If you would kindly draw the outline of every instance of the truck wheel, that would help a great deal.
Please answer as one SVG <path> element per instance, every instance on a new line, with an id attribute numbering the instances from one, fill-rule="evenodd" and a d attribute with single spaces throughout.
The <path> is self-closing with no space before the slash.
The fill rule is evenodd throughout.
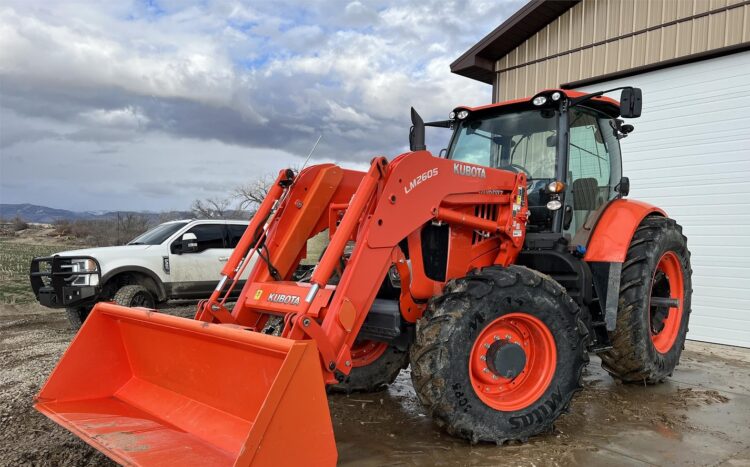
<path id="1" fill-rule="evenodd" d="M 119 305 L 127 307 L 141 307 L 155 309 L 156 307 L 156 300 L 150 291 L 141 285 L 125 285 L 118 290 L 113 297 L 113 301 Z"/>
<path id="2" fill-rule="evenodd" d="M 352 359 L 352 369 L 349 375 L 345 375 L 340 383 L 329 387 L 331 392 L 349 393 L 354 392 L 376 392 L 384 389 L 394 381 L 402 369 L 408 367 L 408 352 L 399 350 L 395 347 L 384 342 L 365 340 L 356 342 L 351 351 Z"/>
<path id="3" fill-rule="evenodd" d="M 690 257 L 686 238 L 682 233 L 682 228 L 672 219 L 661 217 L 648 217 L 642 221 L 631 241 L 626 260 L 622 268 L 618 313 L 615 331 L 610 334 L 613 348 L 600 354 L 603 368 L 616 378 L 624 382 L 657 383 L 670 376 L 678 363 L 687 333 L 692 296 Z"/>
<path id="4" fill-rule="evenodd" d="M 68 319 L 71 329 L 76 331 L 80 328 L 90 312 L 93 306 L 85 306 L 83 307 L 70 307 L 65 309 L 66 315 Z"/>
<path id="5" fill-rule="evenodd" d="M 549 277 L 521 266 L 511 266 L 506 268 L 492 267 L 476 271 L 466 277 L 449 282 L 442 295 L 432 300 L 424 317 L 417 322 L 416 339 L 410 354 L 413 384 L 419 399 L 438 425 L 454 436 L 466 438 L 472 442 L 486 441 L 501 444 L 510 440 L 526 441 L 528 437 L 551 430 L 554 420 L 567 409 L 574 394 L 582 388 L 582 371 L 588 361 L 587 344 L 588 331 L 580 318 L 580 309 L 558 283 Z"/>

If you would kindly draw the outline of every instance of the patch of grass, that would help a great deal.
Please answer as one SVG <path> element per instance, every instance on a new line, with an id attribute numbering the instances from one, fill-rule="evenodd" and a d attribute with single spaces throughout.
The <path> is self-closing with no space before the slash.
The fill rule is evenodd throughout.
<path id="1" fill-rule="evenodd" d="M 52 245 L 19 243 L 0 240 L 0 304 L 25 304 L 34 302 L 35 298 L 31 288 L 28 275 L 31 258 L 39 256 L 47 256 L 53 253 L 70 249 L 58 244 Z"/>

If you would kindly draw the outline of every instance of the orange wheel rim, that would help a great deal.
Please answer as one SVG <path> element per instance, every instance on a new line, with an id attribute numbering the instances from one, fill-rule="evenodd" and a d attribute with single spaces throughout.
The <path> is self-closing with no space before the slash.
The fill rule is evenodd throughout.
<path id="1" fill-rule="evenodd" d="M 662 354 L 668 352 L 673 346 L 679 334 L 683 316 L 684 280 L 681 263 L 677 255 L 671 250 L 662 255 L 658 263 L 652 279 L 651 292 L 649 304 L 649 322 L 651 339 L 655 349 Z M 678 306 L 664 306 L 660 307 L 654 304 L 658 300 L 664 303 L 664 299 L 669 299 Z M 668 311 L 664 317 L 664 310 Z"/>
<path id="2" fill-rule="evenodd" d="M 469 360 L 469 374 L 472 385 L 479 398 L 490 407 L 502 411 L 514 411 L 524 409 L 538 400 L 548 388 L 554 376 L 557 360 L 555 340 L 549 328 L 539 319 L 526 313 L 511 313 L 494 320 L 481 331 L 472 348 Z"/>
<path id="3" fill-rule="evenodd" d="M 368 365 L 372 363 L 382 356 L 388 348 L 388 344 L 384 342 L 379 342 L 370 340 L 356 341 L 351 350 L 352 366 L 354 368 Z"/>

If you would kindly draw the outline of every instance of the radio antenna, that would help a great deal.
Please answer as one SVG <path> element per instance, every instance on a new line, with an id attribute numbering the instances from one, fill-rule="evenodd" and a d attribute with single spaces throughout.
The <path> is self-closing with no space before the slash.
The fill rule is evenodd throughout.
<path id="1" fill-rule="evenodd" d="M 309 161 L 310 158 L 316 149 L 318 145 L 318 144 L 322 138 L 322 134 L 320 134 L 309 153 L 306 158 L 303 164 L 299 170 L 300 173 L 306 166 Z"/>

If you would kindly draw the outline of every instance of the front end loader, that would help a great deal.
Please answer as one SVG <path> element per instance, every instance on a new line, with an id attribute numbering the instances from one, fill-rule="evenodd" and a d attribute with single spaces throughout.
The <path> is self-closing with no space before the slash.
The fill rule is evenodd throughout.
<path id="1" fill-rule="evenodd" d="M 620 102 L 595 94 L 549 89 L 529 98 L 476 108 L 459 107 L 444 121 L 425 123 L 412 108 L 411 151 L 390 160 L 377 156 L 366 173 L 328 164 L 281 171 L 227 263 L 212 297 L 200 302 L 194 320 L 165 315 L 153 310 L 98 303 L 36 398 L 37 409 L 119 463 L 130 465 L 334 465 L 337 455 L 325 390 L 370 391 L 384 388 L 410 363 L 415 390 L 426 411 L 448 432 L 472 442 L 522 440 L 548 430 L 581 387 L 581 375 L 590 351 L 599 353 L 608 372 L 626 382 L 657 383 L 671 374 L 679 359 L 687 327 L 691 295 L 689 253 L 679 226 L 657 207 L 625 199 L 630 182 L 621 173 L 619 140 L 634 129 L 620 120 L 640 115 L 640 89 L 624 88 Z M 433 157 L 424 146 L 425 126 L 451 128 L 454 134 L 444 157 Z M 311 270 L 300 266 L 311 238 L 324 236 L 329 242 Z M 249 264 L 253 267 L 236 303 L 227 301 Z"/>

